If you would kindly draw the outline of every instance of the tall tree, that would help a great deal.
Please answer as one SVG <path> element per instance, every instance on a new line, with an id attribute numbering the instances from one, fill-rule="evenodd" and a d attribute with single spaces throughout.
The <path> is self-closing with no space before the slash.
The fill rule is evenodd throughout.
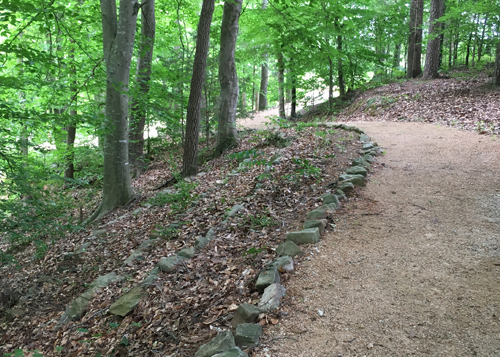
<path id="1" fill-rule="evenodd" d="M 191 86 L 187 110 L 186 125 L 186 130 L 184 144 L 182 176 L 185 177 L 196 174 L 198 170 L 197 159 L 198 161 L 198 148 L 201 114 L 201 106 L 203 86 L 205 74 L 207 55 L 208 55 L 210 39 L 210 27 L 215 5 L 215 0 L 203 0 L 202 9 L 198 26 L 197 35 L 196 49 L 193 67 L 193 74 L 191 80 Z"/>
<path id="2" fill-rule="evenodd" d="M 418 76 L 422 73 L 421 64 L 422 29 L 423 15 L 423 0 L 411 0 L 410 10 L 409 35 L 408 49 L 407 68 L 407 78 L 414 78 Z"/>
<path id="3" fill-rule="evenodd" d="M 130 137 L 129 152 L 130 165 L 132 172 L 135 176 L 139 176 L 145 170 L 144 151 L 144 132 L 147 110 L 149 86 L 155 37 L 155 29 L 156 25 L 155 18 L 155 0 L 146 0 L 141 7 L 141 35 L 139 45 L 139 56 L 137 61 L 136 84 L 136 88 L 132 102 L 129 124 Z"/>
<path id="4" fill-rule="evenodd" d="M 266 50 L 263 55 L 263 62 L 261 66 L 261 78 L 258 104 L 258 110 L 266 110 L 268 103 L 267 97 L 268 85 L 269 72 L 268 63 L 268 54 Z M 268 0 L 262 0 L 262 10 L 265 10 L 267 8 Z"/>
<path id="5" fill-rule="evenodd" d="M 134 194 L 132 189 L 128 158 L 128 89 L 131 60 L 135 35 L 137 16 L 140 6 L 138 0 L 119 0 L 119 17 L 117 17 L 116 1 L 100 0 L 101 8 L 103 35 L 103 49 L 106 68 L 105 139 L 104 148 L 104 171 L 102 201 L 99 207 L 86 222 L 92 221 L 117 207 L 125 205 L 133 198 Z"/>
<path id="6" fill-rule="evenodd" d="M 499 40 L 496 45 L 496 61 L 495 70 L 493 78 L 493 84 L 496 85 L 500 86 L 500 40 Z"/>
<path id="7" fill-rule="evenodd" d="M 285 119 L 286 116 L 285 111 L 285 92 L 284 71 L 285 71 L 283 54 L 282 52 L 278 52 L 277 56 L 278 78 L 278 91 L 279 113 L 279 117 Z"/>
<path id="8" fill-rule="evenodd" d="M 437 21 L 443 14 L 444 0 L 432 0 L 431 4 L 429 32 L 429 39 L 427 44 L 426 61 L 425 59 L 424 73 L 423 75 L 424 79 L 436 78 L 440 75 L 438 73 L 439 67 L 440 47 L 441 35 L 440 37 L 441 23 Z"/>
<path id="9" fill-rule="evenodd" d="M 239 17 L 241 12 L 242 0 L 226 0 L 224 4 L 222 24 L 221 27 L 220 48 L 219 79 L 221 87 L 219 120 L 218 125 L 217 144 L 214 153 L 215 157 L 219 156 L 227 149 L 234 147 L 238 144 L 238 136 L 236 128 L 236 113 L 239 91 L 235 60 L 235 49 L 239 25 Z"/>

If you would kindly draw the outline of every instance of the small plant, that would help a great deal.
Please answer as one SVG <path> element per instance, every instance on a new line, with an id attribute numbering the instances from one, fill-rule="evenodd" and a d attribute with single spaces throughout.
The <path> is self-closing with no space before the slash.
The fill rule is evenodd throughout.
<path id="1" fill-rule="evenodd" d="M 309 160 L 305 159 L 295 159 L 295 158 L 291 161 L 295 164 L 299 166 L 299 168 L 297 171 L 301 176 L 308 177 L 315 177 L 320 175 L 321 173 L 321 169 L 312 165 Z"/>
<path id="2" fill-rule="evenodd" d="M 275 226 L 277 223 L 275 219 L 266 215 L 261 214 L 253 217 L 251 217 L 251 227 L 252 229 L 259 228 L 263 228 L 273 226 Z"/>
<path id="3" fill-rule="evenodd" d="M 171 190 L 166 190 L 162 192 L 154 197 L 148 200 L 150 204 L 158 206 L 163 206 L 169 203 L 172 213 L 178 213 L 186 209 L 190 205 L 192 201 L 196 200 L 198 196 L 191 193 L 192 191 L 197 185 L 195 182 L 190 182 L 180 179 L 174 187 L 177 191 Z"/>

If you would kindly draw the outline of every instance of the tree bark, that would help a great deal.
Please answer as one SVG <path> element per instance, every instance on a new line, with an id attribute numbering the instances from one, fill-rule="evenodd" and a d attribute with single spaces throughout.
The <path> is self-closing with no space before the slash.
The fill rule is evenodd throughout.
<path id="1" fill-rule="evenodd" d="M 441 37 L 440 36 L 441 23 L 437 22 L 439 18 L 443 15 L 444 0 L 432 0 L 430 13 L 429 38 L 427 46 L 427 50 L 425 63 L 424 70 L 424 79 L 428 79 L 440 77 L 439 76 L 438 72 L 439 68 L 440 46 Z"/>
<path id="2" fill-rule="evenodd" d="M 478 62 L 480 62 L 482 54 L 482 49 L 484 41 L 485 33 L 486 28 L 488 19 L 488 15 L 485 16 L 484 25 L 482 31 L 481 38 L 478 47 Z"/>
<path id="3" fill-rule="evenodd" d="M 499 86 L 500 86 L 500 40 L 496 45 L 496 63 L 495 70 L 493 78 L 493 84 Z"/>
<path id="4" fill-rule="evenodd" d="M 284 72 L 285 68 L 284 67 L 284 60 L 283 55 L 280 51 L 277 56 L 278 74 L 278 83 L 279 111 L 279 117 L 284 119 L 286 118 L 285 107 L 285 91 Z"/>
<path id="5" fill-rule="evenodd" d="M 423 0 L 411 0 L 410 11 L 410 29 L 408 50 L 407 69 L 407 78 L 409 79 L 417 77 L 422 73 L 421 64 L 421 55 L 422 33 L 423 9 Z"/>
<path id="6" fill-rule="evenodd" d="M 129 125 L 130 137 L 129 154 L 131 171 L 136 177 L 140 176 L 146 167 L 144 157 L 144 130 L 146 118 L 149 88 L 149 84 L 151 73 L 152 60 L 155 36 L 155 0 L 146 0 L 141 8 L 141 36 L 139 46 L 139 57 L 137 62 L 136 85 L 135 96 L 132 101 Z"/>
<path id="7" fill-rule="evenodd" d="M 85 223 L 101 217 L 106 213 L 129 202 L 134 196 L 131 184 L 128 156 L 128 89 L 130 70 L 139 4 L 137 0 L 119 0 L 119 16 L 118 20 L 115 1 L 101 0 L 101 8 L 103 32 L 103 48 L 106 67 L 106 77 L 107 81 L 106 90 L 105 122 L 104 169 L 103 191 L 101 205 Z"/>
<path id="8" fill-rule="evenodd" d="M 333 63 L 331 57 L 331 55 L 328 56 L 329 70 L 329 110 L 332 111 L 333 107 Z"/>
<path id="9" fill-rule="evenodd" d="M 210 41 L 210 27 L 215 5 L 215 0 L 203 0 L 202 9 L 200 19 L 198 26 L 197 35 L 196 49 L 193 67 L 193 75 L 192 75 L 190 92 L 187 110 L 186 125 L 186 131 L 184 145 L 182 176 L 186 177 L 194 175 L 198 172 L 198 148 L 201 114 L 201 104 L 206 65 Z"/>
<path id="10" fill-rule="evenodd" d="M 291 113 L 290 117 L 294 120 L 297 116 L 296 111 L 297 98 L 296 91 L 296 78 L 295 74 L 292 73 L 291 78 L 292 76 L 291 83 L 292 81 L 291 96 Z"/>
<path id="11" fill-rule="evenodd" d="M 265 110 L 266 109 L 268 104 L 267 101 L 268 78 L 269 77 L 268 68 L 268 56 L 266 53 L 264 56 L 264 62 L 261 67 L 261 79 L 259 95 L 259 111 Z"/>
<path id="12" fill-rule="evenodd" d="M 219 156 L 227 149 L 237 146 L 238 142 L 238 136 L 236 128 L 236 111 L 239 93 L 238 82 L 235 63 L 235 49 L 237 36 L 239 27 L 238 23 L 242 5 L 242 0 L 226 0 L 224 4 L 222 24 L 221 26 L 219 76 L 221 88 L 220 101 L 221 99 L 218 128 L 217 143 L 214 153 L 215 158 Z"/>

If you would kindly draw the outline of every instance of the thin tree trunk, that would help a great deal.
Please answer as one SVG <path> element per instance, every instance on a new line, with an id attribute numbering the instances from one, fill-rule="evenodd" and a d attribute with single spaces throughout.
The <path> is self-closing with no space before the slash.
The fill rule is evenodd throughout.
<path id="1" fill-rule="evenodd" d="M 393 64 L 393 68 L 397 68 L 400 66 L 401 56 L 401 44 L 396 44 L 394 54 Z"/>
<path id="2" fill-rule="evenodd" d="M 279 117 L 284 119 L 286 117 L 285 108 L 285 89 L 284 84 L 285 86 L 284 79 L 284 60 L 282 52 L 278 52 L 277 60 L 278 70 L 278 86 L 279 108 Z"/>
<path id="3" fill-rule="evenodd" d="M 101 0 L 101 6 L 103 33 L 103 47 L 106 70 L 107 83 L 106 90 L 106 129 L 104 149 L 104 175 L 102 201 L 100 206 L 84 224 L 97 218 L 117 207 L 122 206 L 129 202 L 134 196 L 131 184 L 128 157 L 128 95 L 127 95 L 137 16 L 140 5 L 136 0 L 129 1 L 125 0 L 119 0 L 119 19 L 117 16 L 116 5 L 114 1 Z"/>
<path id="4" fill-rule="evenodd" d="M 330 55 L 328 56 L 329 66 L 329 110 L 332 111 L 333 107 L 333 63 Z"/>
<path id="5" fill-rule="evenodd" d="M 478 48 L 478 62 L 480 62 L 482 54 L 482 49 L 484 41 L 485 33 L 486 28 L 488 19 L 488 13 L 485 17 L 484 24 L 482 31 L 481 37 Z"/>
<path id="6" fill-rule="evenodd" d="M 425 80 L 426 79 L 436 78 L 439 77 L 438 71 L 439 69 L 440 45 L 441 38 L 439 33 L 441 28 L 441 23 L 437 22 L 439 18 L 443 15 L 444 0 L 432 0 L 431 4 L 429 32 L 429 38 L 427 46 L 427 50 L 423 76 Z"/>
<path id="7" fill-rule="evenodd" d="M 236 128 L 236 110 L 239 92 L 237 75 L 234 56 L 239 25 L 238 25 L 242 4 L 242 0 L 226 0 L 224 4 L 222 24 L 221 26 L 219 76 L 221 87 L 221 93 L 220 97 L 221 101 L 218 128 L 217 143 L 213 156 L 218 157 L 227 149 L 237 146 L 238 142 L 238 136 Z"/>
<path id="8" fill-rule="evenodd" d="M 345 85 L 343 66 L 341 55 L 342 49 L 342 36 L 338 34 L 337 39 L 337 45 L 338 57 L 337 61 L 338 69 L 339 94 L 341 99 L 344 99 L 346 94 Z"/>
<path id="9" fill-rule="evenodd" d="M 257 111 L 256 108 L 257 108 L 255 94 L 255 65 L 253 65 L 253 69 L 252 84 L 252 111 Z"/>
<path id="10" fill-rule="evenodd" d="M 202 9 L 200 19 L 198 26 L 197 35 L 196 49 L 193 67 L 193 72 L 189 100 L 187 109 L 186 128 L 186 132 L 184 145 L 182 176 L 186 177 L 194 175 L 198 172 L 198 154 L 199 128 L 201 116 L 201 109 L 202 92 L 205 74 L 206 64 L 209 49 L 210 37 L 210 27 L 215 5 L 215 0 L 203 0 Z"/>
<path id="11" fill-rule="evenodd" d="M 294 119 L 297 117 L 296 110 L 297 99 L 296 92 L 296 78 L 295 74 L 292 73 L 291 78 L 292 85 L 291 88 L 291 118 Z"/>
<path id="12" fill-rule="evenodd" d="M 147 0 L 141 8 L 141 36 L 139 46 L 139 57 L 137 63 L 136 86 L 135 96 L 132 101 L 129 126 L 130 134 L 130 144 L 129 148 L 130 164 L 132 172 L 136 177 L 140 176 L 146 167 L 144 157 L 144 130 L 146 118 L 149 88 L 149 84 L 151 73 L 152 60 L 155 36 L 155 0 Z"/>

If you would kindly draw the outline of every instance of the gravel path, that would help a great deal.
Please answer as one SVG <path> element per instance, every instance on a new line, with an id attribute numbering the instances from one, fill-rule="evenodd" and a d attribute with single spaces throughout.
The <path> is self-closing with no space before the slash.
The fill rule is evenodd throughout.
<path id="1" fill-rule="evenodd" d="M 379 157 L 367 185 L 357 202 L 351 202 L 336 217 L 336 230 L 325 235 L 310 259 L 299 265 L 295 275 L 290 280 L 279 323 L 267 328 L 264 343 L 254 356 L 424 356 L 500 356 L 500 178 L 498 164 L 500 160 L 500 141 L 489 136 L 419 123 L 351 123 L 360 127 L 386 150 L 386 154 Z"/>

